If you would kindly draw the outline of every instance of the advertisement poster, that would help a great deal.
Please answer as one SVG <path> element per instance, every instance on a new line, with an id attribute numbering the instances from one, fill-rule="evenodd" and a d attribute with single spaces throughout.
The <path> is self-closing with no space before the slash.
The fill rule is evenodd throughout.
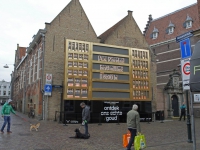
<path id="1" fill-rule="evenodd" d="M 68 70 L 68 75 L 72 75 L 72 70 Z"/>
<path id="2" fill-rule="evenodd" d="M 87 80 L 88 79 L 82 79 L 81 84 L 82 87 L 87 87 L 87 83 L 88 85 Z"/>
<path id="3" fill-rule="evenodd" d="M 75 98 L 80 98 L 81 90 L 79 89 L 75 89 Z"/>
<path id="4" fill-rule="evenodd" d="M 75 85 L 76 87 L 80 87 L 80 79 L 79 78 L 75 78 Z"/>
<path id="5" fill-rule="evenodd" d="M 83 54 L 79 54 L 79 60 L 83 60 Z"/>
<path id="6" fill-rule="evenodd" d="M 81 70 L 79 70 L 78 73 L 79 76 L 82 76 L 83 71 Z"/>
<path id="7" fill-rule="evenodd" d="M 87 98 L 88 97 L 88 93 L 87 95 L 88 92 L 87 89 L 82 89 L 82 90 L 81 94 L 82 98 Z"/>
<path id="8" fill-rule="evenodd" d="M 73 82 L 74 84 L 73 78 L 68 78 L 68 86 L 74 86 L 74 85 Z"/>
<path id="9" fill-rule="evenodd" d="M 75 75 L 76 76 L 78 72 L 78 70 L 73 70 L 73 75 Z"/>
<path id="10" fill-rule="evenodd" d="M 73 98 L 74 92 L 73 94 L 73 89 L 67 89 L 67 97 L 69 98 Z"/>
<path id="11" fill-rule="evenodd" d="M 79 68 L 82 68 L 83 67 L 83 63 L 81 62 L 79 62 Z"/>
<path id="12" fill-rule="evenodd" d="M 73 62 L 69 61 L 68 63 L 68 67 L 73 67 Z"/>

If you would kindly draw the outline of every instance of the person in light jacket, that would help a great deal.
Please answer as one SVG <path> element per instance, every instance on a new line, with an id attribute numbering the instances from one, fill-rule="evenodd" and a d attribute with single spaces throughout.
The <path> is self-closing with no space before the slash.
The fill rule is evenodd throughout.
<path id="1" fill-rule="evenodd" d="M 141 132 L 140 123 L 140 116 L 138 112 L 137 113 L 138 107 L 135 103 L 132 108 L 132 110 L 130 110 L 127 114 L 127 125 L 129 132 L 130 130 L 131 135 L 127 148 L 127 150 L 131 150 L 131 147 L 134 141 L 135 135 L 136 137 L 137 132 Z"/>
<path id="2" fill-rule="evenodd" d="M 88 123 L 90 120 L 90 108 L 91 107 L 87 106 L 83 101 L 80 105 L 82 109 L 82 125 L 86 126 L 85 127 L 85 135 L 88 136 Z"/>
<path id="3" fill-rule="evenodd" d="M 184 101 L 181 107 L 180 105 L 181 113 L 181 115 L 179 119 L 180 122 L 182 118 L 182 115 L 184 117 L 184 121 L 185 121 L 185 117 L 186 113 L 185 114 L 186 110 L 186 107 Z"/>

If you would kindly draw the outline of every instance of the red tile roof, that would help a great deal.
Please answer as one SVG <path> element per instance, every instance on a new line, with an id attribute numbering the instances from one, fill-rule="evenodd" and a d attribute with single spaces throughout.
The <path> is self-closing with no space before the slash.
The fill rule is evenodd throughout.
<path id="1" fill-rule="evenodd" d="M 183 8 L 171 13 L 157 19 L 152 20 L 145 35 L 145 38 L 148 44 L 151 45 L 172 39 L 176 38 L 178 36 L 191 30 L 196 30 L 200 28 L 198 13 L 198 7 L 196 2 L 195 4 L 193 4 L 184 8 Z M 183 24 L 186 20 L 188 14 L 192 19 L 193 20 L 192 27 L 187 29 L 183 27 Z M 171 20 L 171 23 L 175 25 L 175 28 L 173 33 L 169 35 L 166 32 L 166 30 L 170 23 Z M 157 39 L 151 39 L 151 35 L 154 28 L 154 27 L 158 29 L 159 32 L 158 35 Z"/>

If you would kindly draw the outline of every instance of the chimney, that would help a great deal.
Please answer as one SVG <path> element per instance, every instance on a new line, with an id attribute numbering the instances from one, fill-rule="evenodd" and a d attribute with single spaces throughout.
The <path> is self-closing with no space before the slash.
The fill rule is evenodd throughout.
<path id="1" fill-rule="evenodd" d="M 131 15 L 132 17 L 132 13 L 133 11 L 128 10 L 128 15 Z"/>

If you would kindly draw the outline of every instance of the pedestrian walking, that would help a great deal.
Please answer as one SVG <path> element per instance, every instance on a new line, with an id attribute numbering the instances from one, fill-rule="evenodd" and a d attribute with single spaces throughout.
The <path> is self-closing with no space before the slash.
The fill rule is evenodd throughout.
<path id="1" fill-rule="evenodd" d="M 132 110 L 130 110 L 127 114 L 127 123 L 128 131 L 129 129 L 131 136 L 130 134 L 130 138 L 127 148 L 127 150 L 131 150 L 131 147 L 134 141 L 135 135 L 136 137 L 137 132 L 141 132 L 140 125 L 140 116 L 138 112 L 137 113 L 138 107 L 135 103 L 132 108 Z"/>
<path id="2" fill-rule="evenodd" d="M 86 126 L 85 127 L 85 135 L 88 136 L 89 135 L 88 132 L 88 123 L 90 120 L 90 108 L 91 107 L 87 106 L 83 101 L 80 105 L 82 109 L 82 125 Z"/>
<path id="3" fill-rule="evenodd" d="M 185 118 L 186 112 L 185 114 L 186 110 L 186 107 L 184 103 L 184 101 L 181 107 L 180 105 L 181 113 L 181 115 L 179 120 L 180 122 L 182 118 L 184 115 L 184 120 L 185 122 Z"/>
<path id="4" fill-rule="evenodd" d="M 14 110 L 13 109 L 11 104 L 12 102 L 11 98 L 10 100 L 9 98 L 8 102 L 5 103 L 2 108 L 1 113 L 2 117 L 4 118 L 4 122 L 1 129 L 1 133 L 4 133 L 4 129 L 7 123 L 7 133 L 12 133 L 10 130 L 10 124 L 11 120 L 10 113 L 11 112 L 16 115 Z"/>

